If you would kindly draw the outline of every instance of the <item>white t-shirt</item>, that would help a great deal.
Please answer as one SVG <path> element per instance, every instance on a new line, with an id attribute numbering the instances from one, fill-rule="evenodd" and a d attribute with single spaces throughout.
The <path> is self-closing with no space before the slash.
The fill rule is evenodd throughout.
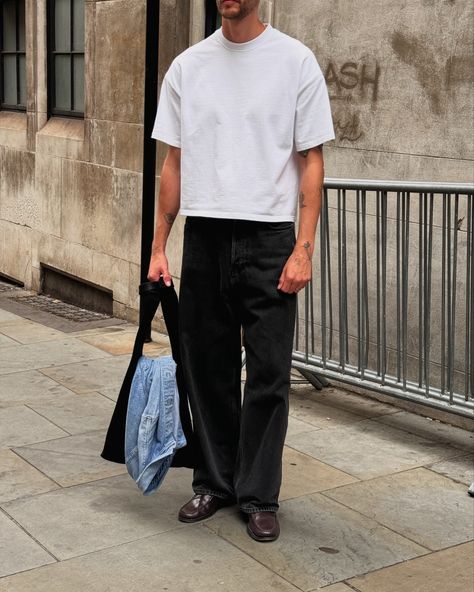
<path id="1" fill-rule="evenodd" d="M 299 170 L 296 152 L 319 145 L 335 138 L 327 89 L 322 72 L 312 51 L 302 43 L 267 24 L 265 30 L 251 41 L 240 43 L 231 42 L 225 38 L 221 27 L 204 40 L 188 48 L 174 59 L 163 80 L 152 137 L 181 149 L 181 198 L 180 213 L 185 215 L 265 221 L 296 220 L 299 188 Z"/>

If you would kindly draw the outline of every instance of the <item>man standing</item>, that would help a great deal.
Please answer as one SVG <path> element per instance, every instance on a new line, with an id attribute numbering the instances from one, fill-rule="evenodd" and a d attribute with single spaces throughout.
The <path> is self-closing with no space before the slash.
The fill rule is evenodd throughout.
<path id="1" fill-rule="evenodd" d="M 167 286 L 171 281 L 165 249 L 171 227 L 178 212 L 186 216 L 180 289 L 180 341 L 183 369 L 189 396 L 195 432 L 202 451 L 202 464 L 194 470 L 193 498 L 181 508 L 178 518 L 186 523 L 206 519 L 223 506 L 236 502 L 248 518 L 247 533 L 257 541 L 274 541 L 280 533 L 277 515 L 282 468 L 282 455 L 288 420 L 288 400 L 297 292 L 311 279 L 313 249 L 324 175 L 322 145 L 335 137 L 325 81 L 313 52 L 297 40 L 258 20 L 259 0 L 216 0 L 222 19 L 222 27 L 175 58 L 164 78 L 152 137 L 169 145 L 161 176 L 157 219 L 148 279 L 156 282 L 162 275 Z M 241 403 L 241 328 L 246 355 L 247 378 Z M 295 219 L 299 207 L 299 228 L 295 238 Z"/>

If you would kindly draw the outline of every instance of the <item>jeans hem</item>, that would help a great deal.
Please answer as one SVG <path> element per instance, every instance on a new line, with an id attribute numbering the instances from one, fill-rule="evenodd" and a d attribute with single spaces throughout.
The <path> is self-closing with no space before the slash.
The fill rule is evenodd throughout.
<path id="1" fill-rule="evenodd" d="M 233 497 L 228 495 L 221 492 L 217 492 L 213 490 L 209 489 L 204 489 L 200 488 L 198 489 L 194 489 L 194 493 L 197 495 L 211 495 L 218 498 L 231 501 L 234 499 Z"/>
<path id="2" fill-rule="evenodd" d="M 280 506 L 276 505 L 265 505 L 267 506 L 263 506 L 255 507 L 256 506 L 248 507 L 240 507 L 240 511 L 246 514 L 250 514 L 260 512 L 277 512 Z"/>

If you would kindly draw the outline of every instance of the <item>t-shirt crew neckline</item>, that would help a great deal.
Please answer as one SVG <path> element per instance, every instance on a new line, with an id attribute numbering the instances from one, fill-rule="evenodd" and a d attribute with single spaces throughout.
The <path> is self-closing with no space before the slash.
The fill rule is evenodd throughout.
<path id="1" fill-rule="evenodd" d="M 217 37 L 220 43 L 228 49 L 232 51 L 246 51 L 251 50 L 259 46 L 266 41 L 270 34 L 272 27 L 269 23 L 262 23 L 265 24 L 265 29 L 256 37 L 250 41 L 238 43 L 228 40 L 224 35 L 221 27 L 216 31 Z"/>

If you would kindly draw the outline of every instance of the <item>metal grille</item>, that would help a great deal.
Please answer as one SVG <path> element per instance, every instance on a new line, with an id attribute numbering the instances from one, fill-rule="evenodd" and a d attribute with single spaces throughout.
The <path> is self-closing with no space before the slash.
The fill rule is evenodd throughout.
<path id="1" fill-rule="evenodd" d="M 474 409 L 473 359 L 474 293 L 474 274 L 473 270 L 474 186 L 328 179 L 326 183 L 318 233 L 319 249 L 319 268 L 314 270 L 313 280 L 300 295 L 293 358 L 293 367 L 317 370 L 319 374 L 376 391 L 472 417 Z"/>
<path id="2" fill-rule="evenodd" d="M 46 295 L 29 295 L 27 296 L 19 296 L 15 297 L 18 302 L 33 306 L 43 311 L 77 322 L 93 321 L 111 318 L 111 316 L 93 311 L 81 308 Z"/>

